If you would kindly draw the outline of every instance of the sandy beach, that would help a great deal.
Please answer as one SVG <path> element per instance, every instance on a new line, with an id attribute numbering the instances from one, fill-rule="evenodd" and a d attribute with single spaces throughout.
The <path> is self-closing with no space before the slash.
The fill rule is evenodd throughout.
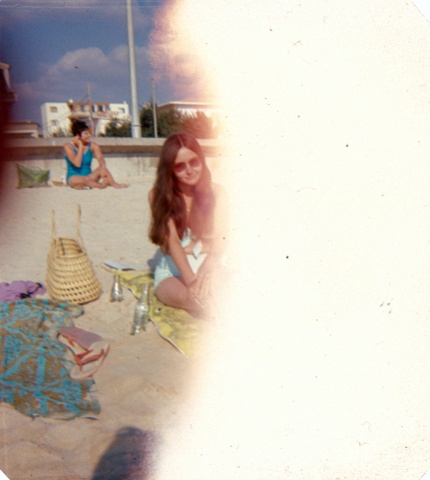
<path id="1" fill-rule="evenodd" d="M 319 297 L 305 306 L 299 293 L 288 301 L 294 315 L 269 320 L 249 310 L 220 332 L 217 361 L 211 363 L 195 394 L 195 383 L 200 372 L 201 357 L 187 358 L 159 336 L 153 324 L 137 336 L 129 335 L 135 301 L 132 293 L 124 288 L 124 302 L 109 302 L 113 276 L 100 265 L 108 259 L 145 264 L 156 249 L 147 241 L 148 214 L 147 193 L 155 177 L 129 177 L 130 188 L 80 191 L 64 187 L 17 189 L 12 182 L 1 193 L 0 241 L 2 256 L 0 280 L 9 282 L 20 279 L 44 282 L 51 231 L 51 212 L 54 208 L 58 234 L 75 236 L 77 203 L 82 209 L 81 234 L 103 289 L 100 299 L 84 305 L 84 314 L 75 320 L 75 325 L 99 334 L 110 343 L 110 353 L 94 377 L 101 411 L 97 419 L 81 418 L 66 420 L 27 417 L 4 403 L 0 405 L 2 427 L 1 470 L 12 480 L 43 479 L 68 480 L 173 479 L 178 464 L 191 473 L 193 479 L 219 473 L 227 478 L 279 478 L 339 480 L 387 478 L 417 480 L 428 470 L 427 390 L 428 341 L 427 314 L 412 319 L 407 300 L 391 305 L 391 298 L 382 298 L 378 309 L 349 293 L 348 305 L 356 305 L 356 311 L 343 309 L 339 318 L 312 273 L 312 262 L 294 266 L 296 291 L 300 291 L 300 278 L 311 286 L 307 294 Z M 167 463 L 167 467 L 154 477 L 152 468 Z M 300 245 L 310 253 L 311 237 Z M 305 202 L 296 213 L 307 212 Z M 330 280 L 341 291 L 335 276 Z M 244 328 L 251 321 L 254 328 Z"/>
<path id="2" fill-rule="evenodd" d="M 107 259 L 146 264 L 156 249 L 148 242 L 148 193 L 155 176 L 116 178 L 131 183 L 127 190 L 77 191 L 64 187 L 17 190 L 15 182 L 7 182 L 1 192 L 0 229 L 0 281 L 44 281 L 51 233 L 51 212 L 54 208 L 58 234 L 74 235 L 76 227 L 76 204 L 82 205 L 81 235 L 104 291 L 99 299 L 84 306 L 85 312 L 74 323 L 104 336 L 112 349 L 94 378 L 102 411 L 96 420 L 81 418 L 68 421 L 28 417 L 1 403 L 2 435 L 0 467 L 11 480 L 115 480 L 119 479 L 184 480 L 427 480 L 430 475 L 430 355 L 430 176 L 429 97 L 430 59 L 429 24 L 408 1 L 367 0 L 352 2 L 285 3 L 269 2 L 261 16 L 245 1 L 212 7 L 202 24 L 200 10 L 193 8 L 186 17 L 187 32 L 196 32 L 188 25 L 201 25 L 195 44 L 210 50 L 219 45 L 216 72 L 229 126 L 224 139 L 229 151 L 220 161 L 228 172 L 226 186 L 231 201 L 232 251 L 238 278 L 208 344 L 204 357 L 186 358 L 158 335 L 154 327 L 134 337 L 129 334 L 135 300 L 128 290 L 122 303 L 109 302 L 112 275 L 100 266 Z"/>
<path id="3" fill-rule="evenodd" d="M 58 234 L 65 236 L 76 236 L 76 205 L 80 203 L 82 211 L 81 234 L 104 292 L 99 299 L 84 306 L 84 314 L 74 322 L 78 326 L 101 335 L 110 343 L 110 353 L 94 377 L 102 412 L 97 420 L 81 418 L 65 421 L 40 418 L 32 419 L 1 403 L 2 445 L 0 452 L 0 468 L 10 479 L 45 478 L 59 479 L 125 478 L 127 468 L 134 467 L 129 455 L 141 458 L 144 451 L 147 464 L 160 438 L 161 432 L 174 422 L 184 398 L 192 368 L 192 360 L 185 357 L 159 336 L 152 324 L 148 325 L 147 331 L 135 336 L 129 335 L 136 298 L 124 288 L 124 302 L 110 303 L 109 298 L 113 275 L 101 267 L 103 260 L 112 259 L 145 264 L 155 250 L 147 238 L 148 216 L 147 193 L 153 181 L 152 177 L 129 178 L 130 187 L 123 190 L 114 189 L 78 191 L 65 187 L 53 187 L 34 189 L 16 189 L 14 184 L 9 185 L 2 191 L 0 240 L 2 256 L 0 276 L 1 281 L 28 280 L 45 283 L 46 261 L 51 233 L 51 210 L 54 208 Z M 139 478 L 147 478 L 145 465 L 139 465 Z M 109 451 L 108 459 L 102 457 Z"/>

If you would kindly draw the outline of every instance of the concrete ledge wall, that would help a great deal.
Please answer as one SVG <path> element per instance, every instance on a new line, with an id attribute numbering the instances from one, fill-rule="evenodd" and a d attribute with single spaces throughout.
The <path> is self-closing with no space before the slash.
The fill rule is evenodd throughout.
<path id="1" fill-rule="evenodd" d="M 165 139 L 143 138 L 138 139 L 128 138 L 97 137 L 95 141 L 100 145 L 108 166 L 114 177 L 119 180 L 134 176 L 154 175 L 162 145 Z M 9 140 L 4 159 L 3 177 L 8 182 L 17 182 L 16 163 L 19 163 L 29 168 L 35 168 L 50 169 L 50 180 L 60 180 L 66 176 L 66 163 L 64 159 L 63 146 L 71 138 L 40 138 L 34 139 L 27 138 Z M 198 140 L 202 146 L 208 161 L 209 167 L 216 170 L 220 160 L 221 150 L 218 140 Z"/>

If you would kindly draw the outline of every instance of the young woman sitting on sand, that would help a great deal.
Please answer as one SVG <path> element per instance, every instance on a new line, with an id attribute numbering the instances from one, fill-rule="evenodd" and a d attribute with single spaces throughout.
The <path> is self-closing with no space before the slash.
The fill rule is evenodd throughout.
<path id="1" fill-rule="evenodd" d="M 211 304 L 214 268 L 220 260 L 225 242 L 222 231 L 225 222 L 221 223 L 217 220 L 221 213 L 225 216 L 225 194 L 222 188 L 212 183 L 210 171 L 207 166 L 202 148 L 193 136 L 179 132 L 168 137 L 162 147 L 154 186 L 149 195 L 152 217 L 149 235 L 152 242 L 160 247 L 162 254 L 154 272 L 155 295 L 166 305 L 183 309 L 194 315 L 202 315 Z"/>
<path id="2" fill-rule="evenodd" d="M 65 159 L 67 163 L 67 184 L 75 189 L 96 188 L 102 189 L 111 186 L 115 188 L 125 188 L 128 184 L 120 184 L 115 181 L 112 175 L 106 166 L 106 162 L 99 146 L 94 142 L 90 142 L 91 136 L 87 123 L 76 119 L 72 124 L 72 133 L 74 137 L 72 141 L 64 145 Z M 99 165 L 96 169 L 92 171 L 91 167 L 93 156 L 97 158 Z"/>

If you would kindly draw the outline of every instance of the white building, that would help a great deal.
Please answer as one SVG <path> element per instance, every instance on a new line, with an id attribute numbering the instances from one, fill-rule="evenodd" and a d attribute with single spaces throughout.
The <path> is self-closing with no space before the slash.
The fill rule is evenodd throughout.
<path id="1" fill-rule="evenodd" d="M 172 108 L 186 115 L 194 115 L 198 112 L 204 113 L 207 117 L 211 118 L 216 119 L 219 113 L 219 107 L 217 104 L 209 102 L 198 102 L 176 101 L 171 101 L 158 106 L 158 111 L 160 112 L 172 109 Z"/>
<path id="2" fill-rule="evenodd" d="M 70 130 L 70 110 L 68 104 L 65 102 L 46 102 L 41 107 L 42 129 L 42 137 L 49 137 L 58 132 L 63 131 L 65 132 Z"/>
<path id="3" fill-rule="evenodd" d="M 80 102 L 69 100 L 69 102 L 49 102 L 45 103 L 41 106 L 42 124 L 42 131 L 43 137 L 49 137 L 57 134 L 70 134 L 71 119 L 79 119 L 86 121 L 95 136 L 104 134 L 108 123 L 114 120 L 123 121 L 130 121 L 129 107 L 127 103 L 90 102 L 86 101 Z"/>

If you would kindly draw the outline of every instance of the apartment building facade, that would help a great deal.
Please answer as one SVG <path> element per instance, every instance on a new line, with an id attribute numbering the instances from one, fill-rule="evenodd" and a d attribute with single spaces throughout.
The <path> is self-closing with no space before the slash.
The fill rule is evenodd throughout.
<path id="1" fill-rule="evenodd" d="M 129 121 L 131 118 L 129 112 L 129 107 L 126 102 L 120 103 L 77 101 L 70 100 L 67 102 L 46 102 L 41 106 L 42 132 L 43 137 L 59 136 L 63 134 L 70 135 L 70 130 L 71 120 L 78 119 L 85 121 L 91 129 L 95 136 L 103 135 L 106 130 L 106 126 L 112 121 Z"/>
<path id="2" fill-rule="evenodd" d="M 204 113 L 207 117 L 212 118 L 215 120 L 218 118 L 219 112 L 219 107 L 217 104 L 208 102 L 202 102 L 180 101 L 173 101 L 158 105 L 158 111 L 160 112 L 169 110 L 174 109 L 186 115 L 192 116 L 200 112 Z"/>

